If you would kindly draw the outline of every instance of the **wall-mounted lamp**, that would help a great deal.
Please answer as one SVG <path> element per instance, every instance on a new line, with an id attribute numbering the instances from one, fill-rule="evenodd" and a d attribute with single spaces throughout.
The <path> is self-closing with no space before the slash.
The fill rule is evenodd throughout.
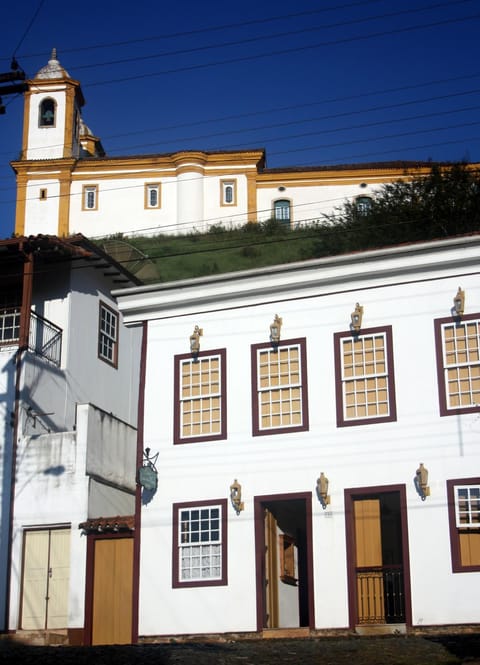
<path id="1" fill-rule="evenodd" d="M 198 355 L 200 348 L 200 337 L 203 336 L 203 329 L 196 325 L 192 334 L 189 339 L 190 345 L 190 350 L 193 355 Z"/>
<path id="2" fill-rule="evenodd" d="M 455 316 L 459 317 L 464 314 L 465 300 L 465 292 L 459 286 L 456 294 L 453 301 L 454 303 L 453 312 Z"/>
<path id="3" fill-rule="evenodd" d="M 322 471 L 320 476 L 317 480 L 316 491 L 318 499 L 324 510 L 330 503 L 330 497 L 328 494 L 328 489 L 329 483 L 328 479 Z"/>
<path id="4" fill-rule="evenodd" d="M 423 463 L 420 463 L 418 468 L 416 471 L 415 483 L 417 491 L 423 502 L 427 496 L 430 496 L 430 489 L 428 485 L 428 470 L 425 468 Z"/>
<path id="5" fill-rule="evenodd" d="M 277 345 L 280 341 L 281 334 L 281 330 L 283 319 L 276 314 L 273 322 L 270 326 L 270 339 L 273 345 Z"/>
<path id="6" fill-rule="evenodd" d="M 142 465 L 138 470 L 138 483 L 146 490 L 154 492 L 157 488 L 158 480 L 158 473 L 156 467 L 156 463 L 159 454 L 158 452 L 154 455 L 150 456 L 150 449 L 148 446 L 143 453 L 143 461 Z"/>
<path id="7" fill-rule="evenodd" d="M 351 314 L 351 328 L 353 331 L 358 333 L 360 329 L 362 324 L 363 312 L 363 307 L 357 302 L 355 306 L 355 310 Z"/>
<path id="8" fill-rule="evenodd" d="M 231 483 L 230 490 L 230 498 L 233 508 L 238 516 L 244 509 L 244 504 L 241 499 L 242 493 L 242 489 L 240 484 L 236 478 L 232 484 Z"/>

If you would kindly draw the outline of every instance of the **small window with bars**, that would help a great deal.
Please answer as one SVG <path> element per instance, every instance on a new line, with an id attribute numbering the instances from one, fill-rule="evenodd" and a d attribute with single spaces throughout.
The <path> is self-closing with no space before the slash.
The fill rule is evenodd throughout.
<path id="1" fill-rule="evenodd" d="M 227 584 L 226 567 L 226 498 L 218 501 L 205 501 L 193 503 L 174 504 L 173 511 L 174 541 L 176 545 L 174 555 L 173 587 L 188 586 L 221 585 Z"/>
<path id="2" fill-rule="evenodd" d="M 252 366 L 254 387 L 253 420 L 253 435 L 308 430 L 308 416 L 306 384 L 305 339 L 288 342 L 282 342 L 273 348 L 271 344 L 253 345 L 252 350 Z"/>
<path id="3" fill-rule="evenodd" d="M 335 352 L 337 385 L 337 424 L 341 426 L 351 424 L 363 424 L 371 422 L 396 420 L 393 375 L 393 358 L 391 340 L 391 328 L 366 331 L 360 335 L 344 334 L 336 334 Z"/>
<path id="4" fill-rule="evenodd" d="M 205 440 L 223 439 L 226 435 L 226 406 L 225 402 L 226 380 L 225 374 L 226 360 L 226 354 L 225 349 L 213 352 L 201 352 L 193 358 L 191 354 L 175 357 L 175 416 L 174 420 L 175 426 L 174 443 L 184 443 Z"/>
<path id="5" fill-rule="evenodd" d="M 119 318 L 118 314 L 104 303 L 100 303 L 99 310 L 99 325 L 98 348 L 98 357 L 108 363 L 116 367 L 118 359 L 118 326 Z"/>
<path id="6" fill-rule="evenodd" d="M 437 358 L 439 377 L 440 403 L 441 415 L 445 415 L 480 410 L 480 320 L 475 318 L 463 317 L 461 321 L 443 320 L 436 320 Z"/>

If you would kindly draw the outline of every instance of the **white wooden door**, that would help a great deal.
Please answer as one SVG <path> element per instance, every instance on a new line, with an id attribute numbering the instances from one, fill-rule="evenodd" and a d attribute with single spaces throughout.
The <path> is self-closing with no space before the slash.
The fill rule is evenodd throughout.
<path id="1" fill-rule="evenodd" d="M 25 532 L 24 545 L 22 608 L 21 628 L 25 630 L 40 630 L 54 628 L 65 628 L 68 623 L 68 598 L 70 543 L 70 529 L 47 529 L 43 530 Z"/>

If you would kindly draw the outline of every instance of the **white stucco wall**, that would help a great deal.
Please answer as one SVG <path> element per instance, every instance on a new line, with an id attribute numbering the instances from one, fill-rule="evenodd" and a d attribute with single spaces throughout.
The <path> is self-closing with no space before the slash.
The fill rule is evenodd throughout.
<path id="1" fill-rule="evenodd" d="M 86 539 L 78 528 L 79 523 L 87 518 L 87 502 L 88 480 L 85 474 L 86 432 L 84 420 L 79 413 L 77 432 L 66 432 L 58 434 L 46 434 L 30 437 L 21 437 L 18 443 L 14 525 L 13 529 L 10 610 L 9 629 L 19 628 L 20 616 L 23 535 L 25 529 L 62 526 L 71 529 L 69 597 L 69 628 L 80 628 L 84 623 L 85 569 Z"/>
<path id="2" fill-rule="evenodd" d="M 423 252 L 403 249 L 325 260 L 226 277 L 204 279 L 125 292 L 118 300 L 128 322 L 143 316 L 149 320 L 145 410 L 145 444 L 160 455 L 158 492 L 142 510 L 139 634 L 144 635 L 256 630 L 255 555 L 253 501 L 255 496 L 311 491 L 312 511 L 315 624 L 317 628 L 345 628 L 349 625 L 344 489 L 399 485 L 406 487 L 412 615 L 413 625 L 452 624 L 476 622 L 480 573 L 452 573 L 446 497 L 446 479 L 477 476 L 480 458 L 477 442 L 480 429 L 478 414 L 439 417 L 433 320 L 448 316 L 459 283 L 466 292 L 467 313 L 480 312 L 477 260 L 478 238 L 468 241 L 426 247 Z M 392 326 L 397 414 L 397 421 L 350 427 L 336 427 L 333 333 L 347 330 L 356 301 L 364 306 L 363 328 Z M 276 313 L 283 317 L 282 340 L 306 337 L 309 408 L 309 431 L 252 437 L 250 345 L 268 341 L 269 327 Z M 239 516 L 228 506 L 228 586 L 172 589 L 172 503 L 226 497 L 234 477 L 242 484 L 245 509 Z M 173 356 L 188 352 L 188 339 L 195 325 L 202 327 L 201 350 L 227 348 L 228 439 L 173 446 Z M 430 472 L 431 496 L 422 502 L 414 486 L 415 471 L 422 461 Z M 315 497 L 315 483 L 322 470 L 330 480 L 331 503 L 324 511 Z"/>
<path id="3" fill-rule="evenodd" d="M 0 347 L 0 598 L 4 599 L 6 595 L 8 559 L 8 545 L 9 539 L 10 517 L 11 469 L 12 462 L 13 430 L 11 425 L 12 421 L 10 415 L 14 408 L 16 366 L 15 365 L 15 349 L 7 347 Z M 5 603 L 0 602 L 0 629 L 6 628 Z"/>
<path id="4" fill-rule="evenodd" d="M 47 175 L 43 179 L 41 175 L 35 174 L 34 178 L 28 181 L 26 189 L 25 216 L 26 222 L 25 231 L 25 235 L 32 235 L 43 234 L 56 235 L 58 232 L 58 224 L 60 200 L 60 184 L 58 178 L 51 174 Z M 40 198 L 40 189 L 46 190 L 46 198 Z"/>

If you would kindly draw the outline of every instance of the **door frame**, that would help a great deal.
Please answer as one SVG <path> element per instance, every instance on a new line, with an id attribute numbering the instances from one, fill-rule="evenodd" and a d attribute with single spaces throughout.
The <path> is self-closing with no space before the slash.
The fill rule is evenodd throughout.
<path id="1" fill-rule="evenodd" d="M 95 548 L 95 542 L 98 540 L 127 539 L 125 538 L 134 539 L 134 532 L 121 532 L 117 533 L 109 532 L 101 533 L 88 533 L 87 538 L 86 579 L 85 596 L 85 621 L 84 644 L 87 646 L 92 645 L 93 627 L 94 578 Z M 138 562 L 136 561 L 135 544 L 134 540 L 133 547 L 132 586 L 132 611 L 131 644 L 138 642 L 138 592 L 139 588 L 138 573 Z"/>
<path id="2" fill-rule="evenodd" d="M 344 489 L 346 540 L 347 573 L 349 615 L 349 628 L 355 630 L 357 623 L 357 596 L 355 538 L 354 511 L 354 500 L 358 498 L 395 492 L 399 492 L 402 549 L 405 609 L 405 623 L 408 628 L 412 626 L 411 592 L 407 512 L 406 487 L 403 483 L 396 485 L 389 485 L 349 488 Z"/>
<path id="3" fill-rule="evenodd" d="M 305 504 L 306 556 L 306 588 L 308 595 L 307 603 L 308 617 L 308 628 L 315 629 L 314 600 L 313 545 L 312 526 L 312 492 L 298 492 L 291 493 L 254 496 L 255 557 L 256 610 L 257 618 L 257 631 L 262 633 L 265 629 L 264 624 L 265 605 L 263 587 L 263 582 L 265 574 L 265 537 L 263 507 L 264 503 L 282 502 L 292 500 L 304 500 Z"/>

